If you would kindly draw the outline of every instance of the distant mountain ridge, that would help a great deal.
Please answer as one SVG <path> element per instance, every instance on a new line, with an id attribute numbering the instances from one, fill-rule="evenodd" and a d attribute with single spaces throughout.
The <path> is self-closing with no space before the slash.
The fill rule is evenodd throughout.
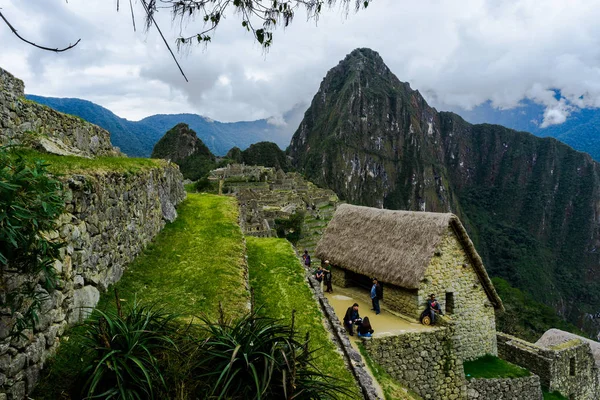
<path id="1" fill-rule="evenodd" d="M 185 123 L 190 127 L 215 155 L 223 156 L 233 147 L 245 149 L 254 143 L 265 141 L 273 142 L 283 149 L 289 144 L 289 140 L 302 117 L 304 109 L 301 105 L 296 107 L 284 114 L 285 125 L 271 123 L 269 119 L 224 123 L 195 114 L 160 114 L 147 117 L 139 121 L 130 121 L 116 115 L 108 109 L 86 100 L 71 98 L 55 98 L 32 95 L 26 95 L 28 99 L 47 106 L 64 113 L 75 115 L 99 126 L 110 132 L 113 145 L 118 146 L 125 154 L 135 157 L 149 157 L 155 144 L 170 129 L 179 123 Z"/>
<path id="2" fill-rule="evenodd" d="M 544 128 L 541 127 L 544 116 L 545 107 L 530 100 L 524 100 L 519 107 L 503 110 L 495 108 L 488 102 L 481 105 L 471 110 L 457 109 L 450 110 L 460 115 L 466 120 L 472 123 L 488 123 L 502 125 L 520 131 L 530 132 L 539 137 L 552 137 L 580 151 L 586 152 L 592 156 L 596 161 L 600 161 L 600 109 L 579 109 L 572 111 L 564 123 L 552 125 Z"/>

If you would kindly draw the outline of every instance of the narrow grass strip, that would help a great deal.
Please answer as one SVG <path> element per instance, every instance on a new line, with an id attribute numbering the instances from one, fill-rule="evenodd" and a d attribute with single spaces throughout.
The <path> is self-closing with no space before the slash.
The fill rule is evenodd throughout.
<path id="1" fill-rule="evenodd" d="M 355 399 L 363 398 L 356 386 L 352 375 L 345 365 L 343 358 L 330 338 L 330 334 L 323 325 L 323 315 L 311 292 L 305 280 L 304 269 L 297 258 L 291 244 L 283 239 L 246 237 L 247 244 L 250 284 L 254 291 L 256 308 L 260 307 L 260 314 L 269 317 L 291 321 L 292 310 L 296 310 L 296 327 L 302 336 L 310 331 L 311 341 L 314 348 L 318 348 L 316 364 L 321 371 L 349 383 L 348 388 L 355 390 L 355 394 L 350 398 Z"/>

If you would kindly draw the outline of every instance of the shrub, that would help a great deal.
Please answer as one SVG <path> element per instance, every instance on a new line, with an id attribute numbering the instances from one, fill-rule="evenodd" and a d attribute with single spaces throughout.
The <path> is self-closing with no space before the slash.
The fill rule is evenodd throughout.
<path id="1" fill-rule="evenodd" d="M 309 335 L 303 340 L 298 340 L 293 324 L 289 326 L 271 318 L 260 317 L 253 312 L 233 322 L 220 321 L 212 324 L 208 319 L 202 319 L 207 337 L 202 344 L 202 350 L 195 366 L 197 377 L 207 384 L 196 394 L 201 398 L 256 399 L 334 399 L 350 394 L 339 380 L 321 373 L 314 364 L 314 351 L 309 350 Z"/>
<path id="2" fill-rule="evenodd" d="M 152 307 L 143 306 L 135 302 L 125 317 L 120 311 L 110 312 L 94 311 L 85 325 L 83 345 L 91 355 L 92 363 L 83 372 L 86 379 L 84 389 L 86 398 L 148 399 L 161 398 L 160 394 L 167 391 L 163 375 L 164 367 L 160 364 L 168 352 L 177 349 L 173 339 L 177 333 L 177 328 L 174 322 L 175 316 Z"/>
<path id="3" fill-rule="evenodd" d="M 0 147 L 0 266 L 4 272 L 30 275 L 25 284 L 13 286 L 7 282 L 7 276 L 3 273 L 1 289 L 3 295 L 0 305 L 4 308 L 9 307 L 11 316 L 16 318 L 12 329 L 19 331 L 36 323 L 40 302 L 45 300 L 39 296 L 42 292 L 37 286 L 38 280 L 42 280 L 46 289 L 53 289 L 56 277 L 53 264 L 59 255 L 59 251 L 63 244 L 51 241 L 45 233 L 54 229 L 58 217 L 64 209 L 64 201 L 61 182 L 51 176 L 47 169 L 48 165 L 42 160 L 23 157 L 16 152 L 12 152 L 6 147 Z"/>

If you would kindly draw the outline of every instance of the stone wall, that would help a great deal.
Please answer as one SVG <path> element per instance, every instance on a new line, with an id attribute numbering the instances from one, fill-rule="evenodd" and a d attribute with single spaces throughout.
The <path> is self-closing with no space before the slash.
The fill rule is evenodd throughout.
<path id="1" fill-rule="evenodd" d="M 0 68 L 0 144 L 23 144 L 52 153 L 63 155 L 75 155 L 87 157 L 120 155 L 119 150 L 111 145 L 109 132 L 95 125 L 89 123 L 77 117 L 61 113 L 50 108 L 25 99 L 23 82 L 6 71 Z"/>
<path id="2" fill-rule="evenodd" d="M 467 254 L 452 229 L 448 228 L 447 232 L 442 239 L 431 260 L 419 289 L 418 294 L 419 308 L 422 312 L 425 308 L 427 299 L 431 293 L 435 293 L 444 311 L 450 320 L 454 323 L 456 339 L 461 349 L 459 353 L 463 361 L 469 361 L 488 354 L 497 355 L 495 317 L 495 311 L 475 271 Z M 447 303 L 452 295 L 453 305 Z"/>
<path id="3" fill-rule="evenodd" d="M 89 313 L 89 308 L 96 305 L 103 290 L 120 279 L 126 266 L 160 231 L 167 221 L 173 221 L 176 216 L 175 206 L 185 198 L 181 174 L 177 166 L 157 161 L 158 166 L 137 172 L 124 173 L 92 173 L 64 178 L 65 186 L 67 190 L 66 213 L 60 216 L 58 230 L 49 233 L 51 238 L 64 240 L 67 245 L 63 250 L 61 259 L 54 264 L 60 278 L 56 289 L 49 294 L 39 284 L 37 290 L 47 298 L 42 304 L 39 320 L 34 330 L 26 330 L 23 337 L 13 340 L 8 336 L 13 322 L 7 317 L 0 318 L 0 398 L 21 399 L 31 392 L 48 357 L 56 351 L 60 337 L 68 325 L 78 322 Z M 15 287 L 24 276 L 18 276 L 8 282 Z"/>
<path id="4" fill-rule="evenodd" d="M 381 338 L 375 338 L 364 342 L 366 348 L 373 360 L 383 367 L 387 373 L 404 385 L 426 399 L 452 400 L 466 398 L 466 388 L 463 364 L 459 356 L 459 351 L 453 342 L 453 331 L 449 328 L 438 328 L 434 330 L 419 332 L 411 332 L 396 336 Z"/>
<path id="5" fill-rule="evenodd" d="M 418 319 L 421 313 L 426 307 L 419 307 L 418 295 L 418 291 L 403 288 L 390 284 L 384 285 L 383 303 L 390 309 L 411 317 Z"/>
<path id="6" fill-rule="evenodd" d="M 572 400 L 591 400 L 600 398 L 600 382 L 599 371 L 588 343 L 577 340 L 574 340 L 561 345 L 547 348 L 536 345 L 506 334 L 498 333 L 498 352 L 500 357 L 508 361 L 526 368 L 540 377 L 541 385 L 549 391 L 558 391 Z"/>
<path id="7" fill-rule="evenodd" d="M 339 287 L 348 287 L 349 282 L 348 281 L 346 277 L 346 271 L 334 265 L 331 266 L 332 278 L 332 284 Z"/>
<path id="8" fill-rule="evenodd" d="M 467 381 L 467 397 L 470 400 L 542 400 L 543 396 L 541 389 L 539 377 L 535 375 L 531 376 L 511 379 L 510 378 L 496 379 L 472 379 Z"/>

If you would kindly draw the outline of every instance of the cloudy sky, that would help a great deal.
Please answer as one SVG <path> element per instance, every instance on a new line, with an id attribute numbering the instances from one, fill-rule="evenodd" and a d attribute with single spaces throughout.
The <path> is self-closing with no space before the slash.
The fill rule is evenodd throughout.
<path id="1" fill-rule="evenodd" d="M 251 120 L 280 115 L 297 104 L 309 102 L 327 71 L 356 47 L 368 47 L 378 51 L 391 69 L 403 81 L 407 81 L 439 109 L 458 106 L 469 108 L 489 100 L 499 108 L 516 107 L 522 99 L 528 98 L 547 106 L 546 123 L 563 121 L 574 107 L 600 107 L 600 0 L 373 0 L 367 9 L 347 16 L 337 8 L 324 12 L 317 26 L 299 13 L 290 28 L 276 31 L 272 48 L 266 55 L 242 27 L 239 19 L 230 12 L 207 48 L 195 47 L 177 55 L 191 82 L 184 81 L 155 31 L 133 31 L 127 1 L 121 0 L 121 11 L 117 13 L 115 0 L 0 0 L 0 9 L 22 35 L 39 44 L 60 48 L 81 38 L 81 43 L 68 53 L 54 54 L 35 49 L 17 40 L 5 25 L 0 24 L 0 66 L 26 81 L 26 93 L 58 97 L 76 97 L 93 101 L 128 119 L 136 120 L 157 113 L 193 112 L 223 121 Z M 172 24 L 167 10 L 163 10 L 158 19 L 171 44 L 181 32 L 191 35 L 202 28 L 201 20 L 182 27 Z M 140 4 L 135 4 L 138 26 L 142 25 L 143 14 Z M 553 94 L 557 88 L 565 98 L 557 100 Z"/>

